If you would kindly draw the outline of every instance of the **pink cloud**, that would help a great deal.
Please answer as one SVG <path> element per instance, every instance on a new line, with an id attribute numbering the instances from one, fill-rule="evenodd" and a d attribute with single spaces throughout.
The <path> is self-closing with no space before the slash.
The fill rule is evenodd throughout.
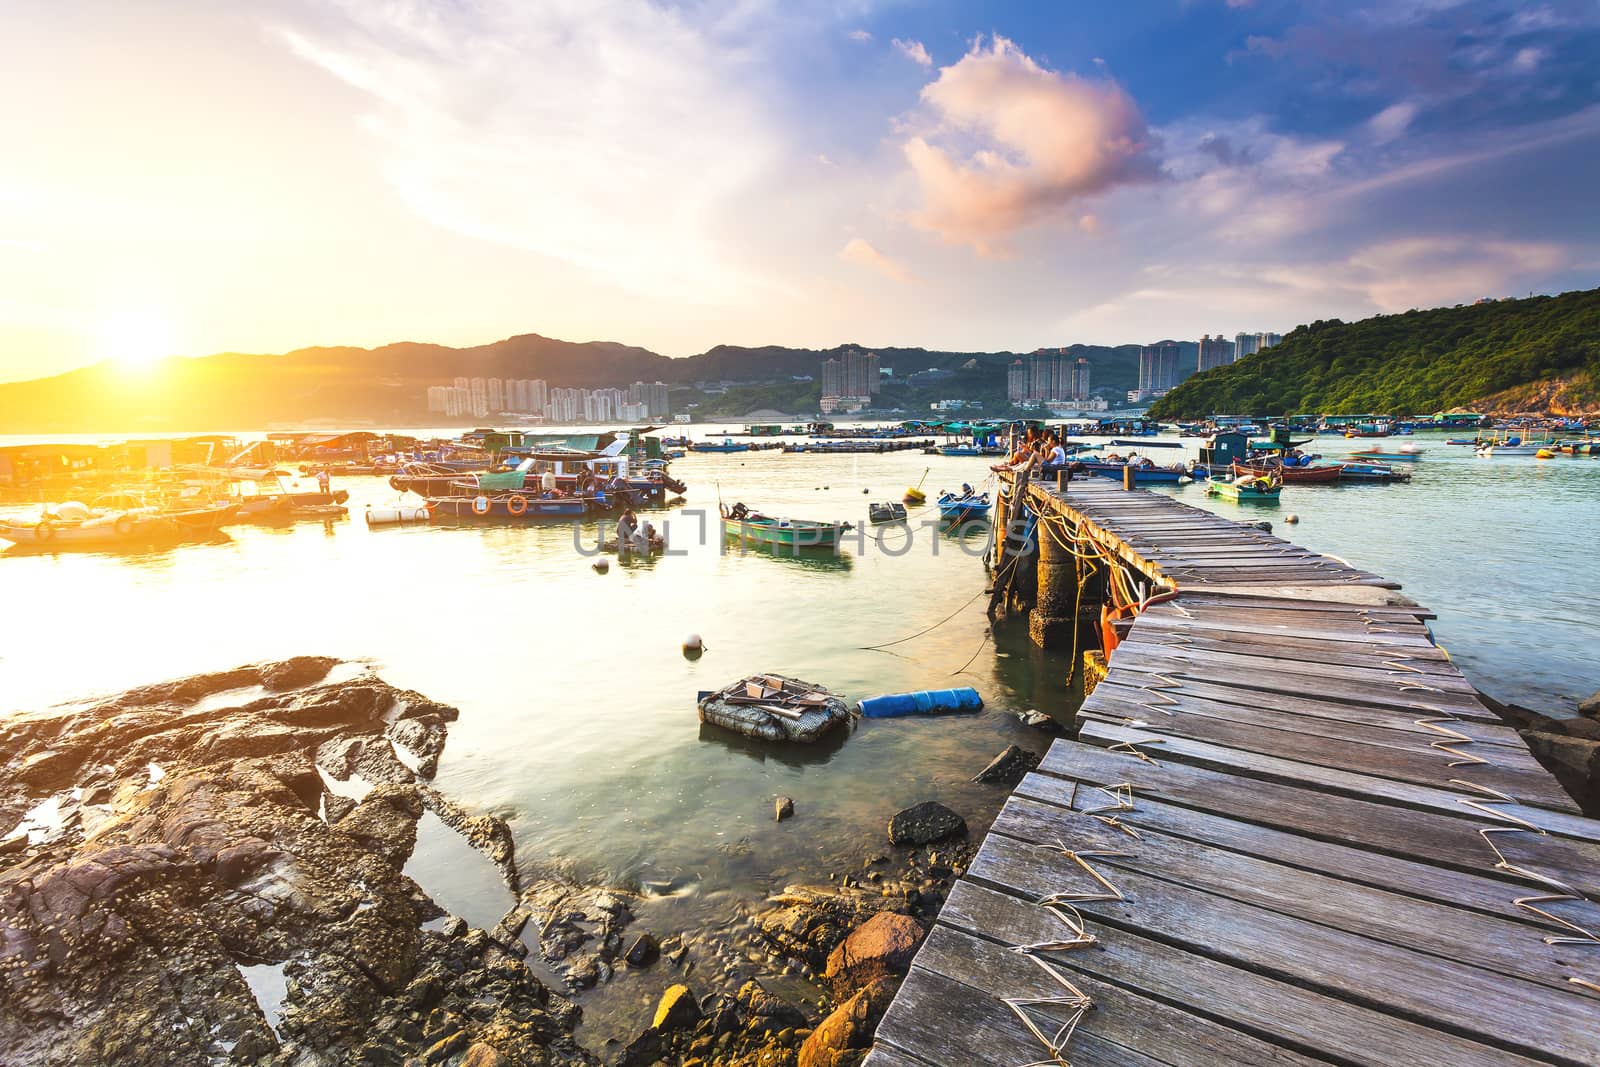
<path id="1" fill-rule="evenodd" d="M 960 61 L 941 70 L 938 78 L 922 90 L 922 100 L 939 123 L 938 132 L 908 139 L 903 150 L 923 193 L 924 205 L 916 222 L 952 242 L 970 245 L 985 255 L 1001 252 L 1006 238 L 1015 231 L 1059 216 L 1074 201 L 1122 184 L 1154 179 L 1157 171 L 1153 141 L 1135 102 L 1112 80 L 1089 80 L 1043 68 L 1010 41 L 996 35 L 986 47 L 981 38 Z M 930 139 L 967 139 L 971 150 L 964 158 Z"/>
<path id="2" fill-rule="evenodd" d="M 925 47 L 920 41 L 895 38 L 891 42 L 892 46 L 908 58 L 920 65 L 926 67 L 931 67 L 933 62 Z"/>
<path id="3" fill-rule="evenodd" d="M 840 251 L 839 258 L 847 262 L 873 269 L 895 281 L 905 283 L 915 280 L 915 276 L 898 261 L 882 252 L 863 238 L 857 237 L 851 239 Z"/>

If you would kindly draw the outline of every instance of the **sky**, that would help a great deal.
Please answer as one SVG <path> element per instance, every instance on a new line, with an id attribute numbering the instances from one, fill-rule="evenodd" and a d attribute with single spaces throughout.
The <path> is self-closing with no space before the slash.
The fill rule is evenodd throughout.
<path id="1" fill-rule="evenodd" d="M 732 0 L 266 0 L 196 4 L 174 0 L 0 0 L 0 381 L 41 376 L 104 360 L 415 340 L 467 346 L 529 331 L 570 340 L 618 340 L 682 357 L 720 343 L 1012 350 L 1289 329 L 1300 323 L 1600 285 L 1600 2 L 1129 0 L 1115 4 Z"/>

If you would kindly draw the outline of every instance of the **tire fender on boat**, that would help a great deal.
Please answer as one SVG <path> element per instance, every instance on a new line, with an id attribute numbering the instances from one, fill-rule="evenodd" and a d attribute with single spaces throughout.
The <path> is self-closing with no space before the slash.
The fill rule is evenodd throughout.
<path id="1" fill-rule="evenodd" d="M 490 509 L 490 500 L 485 496 L 481 495 L 474 498 L 472 505 L 473 513 L 479 515 L 484 515 L 488 513 Z"/>
<path id="2" fill-rule="evenodd" d="M 118 517 L 114 524 L 114 530 L 120 536 L 129 536 L 133 531 L 135 526 L 134 521 L 130 516 L 125 514 Z"/>
<path id="3" fill-rule="evenodd" d="M 399 475 L 389 477 L 388 481 L 391 488 L 399 492 L 405 491 L 406 487 Z"/>
<path id="4" fill-rule="evenodd" d="M 42 542 L 49 542 L 54 538 L 55 532 L 53 525 L 47 520 L 41 519 L 34 529 L 34 535 L 36 539 Z"/>
<path id="5" fill-rule="evenodd" d="M 507 509 L 510 514 L 514 516 L 519 516 L 524 514 L 527 510 L 528 505 L 525 497 L 518 495 L 514 495 L 507 500 Z"/>

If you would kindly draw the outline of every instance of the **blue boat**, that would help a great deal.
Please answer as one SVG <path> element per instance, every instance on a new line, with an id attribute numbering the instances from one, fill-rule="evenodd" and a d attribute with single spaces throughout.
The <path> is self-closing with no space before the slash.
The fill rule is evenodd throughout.
<path id="1" fill-rule="evenodd" d="M 987 493 L 975 495 L 969 492 L 960 495 L 948 492 L 940 495 L 938 502 L 941 519 L 953 522 L 963 522 L 971 519 L 987 517 L 992 506 Z"/>
<path id="2" fill-rule="evenodd" d="M 1189 471 L 1181 467 L 1136 466 L 1133 468 L 1135 484 L 1176 484 L 1183 478 L 1190 475 Z M 1126 464 L 1094 461 L 1084 461 L 1084 466 L 1090 474 L 1121 480 L 1124 476 Z"/>
<path id="3" fill-rule="evenodd" d="M 747 442 L 736 442 L 731 439 L 725 439 L 721 443 L 713 442 L 698 442 L 691 445 L 691 450 L 698 453 L 733 453 L 749 451 L 752 446 Z"/>
<path id="4" fill-rule="evenodd" d="M 436 517 L 447 518 L 530 521 L 561 518 L 582 518 L 590 509 L 589 499 L 582 497 L 558 497 L 546 499 L 530 494 L 508 493 L 492 496 L 485 494 L 428 499 L 427 508 Z"/>

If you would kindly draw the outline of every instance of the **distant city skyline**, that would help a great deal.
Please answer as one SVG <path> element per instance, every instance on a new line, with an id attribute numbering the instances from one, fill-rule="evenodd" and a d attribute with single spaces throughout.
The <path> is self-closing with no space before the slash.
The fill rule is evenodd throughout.
<path id="1" fill-rule="evenodd" d="M 496 377 L 456 376 L 449 385 L 440 384 L 426 387 L 427 412 L 451 418 L 465 417 L 484 418 L 506 415 L 528 416 L 552 423 L 605 422 L 614 421 L 637 422 L 671 415 L 670 388 L 666 383 L 637 381 L 625 389 L 614 387 L 550 387 L 544 379 L 504 379 Z"/>
<path id="2" fill-rule="evenodd" d="M 530 331 L 573 340 L 614 340 L 681 357 L 721 344 L 826 348 L 848 338 L 873 348 L 1027 352 L 1066 341 L 1117 344 L 1129 338 L 1197 338 L 1228 321 L 1283 333 L 1302 323 L 1594 286 L 1600 279 L 1600 214 L 1590 210 L 1600 139 L 1600 7 L 1561 0 L 1354 0 L 1347 4 L 1220 0 L 1098 8 L 1089 19 L 1023 1 L 771 5 L 725 0 L 598 0 L 577 6 L 486 0 L 471 4 L 184 4 L 174 0 L 79 0 L 9 6 L 0 51 L 0 380 L 39 377 L 110 359 L 134 372 L 163 357 L 416 340 L 463 347 Z"/>

